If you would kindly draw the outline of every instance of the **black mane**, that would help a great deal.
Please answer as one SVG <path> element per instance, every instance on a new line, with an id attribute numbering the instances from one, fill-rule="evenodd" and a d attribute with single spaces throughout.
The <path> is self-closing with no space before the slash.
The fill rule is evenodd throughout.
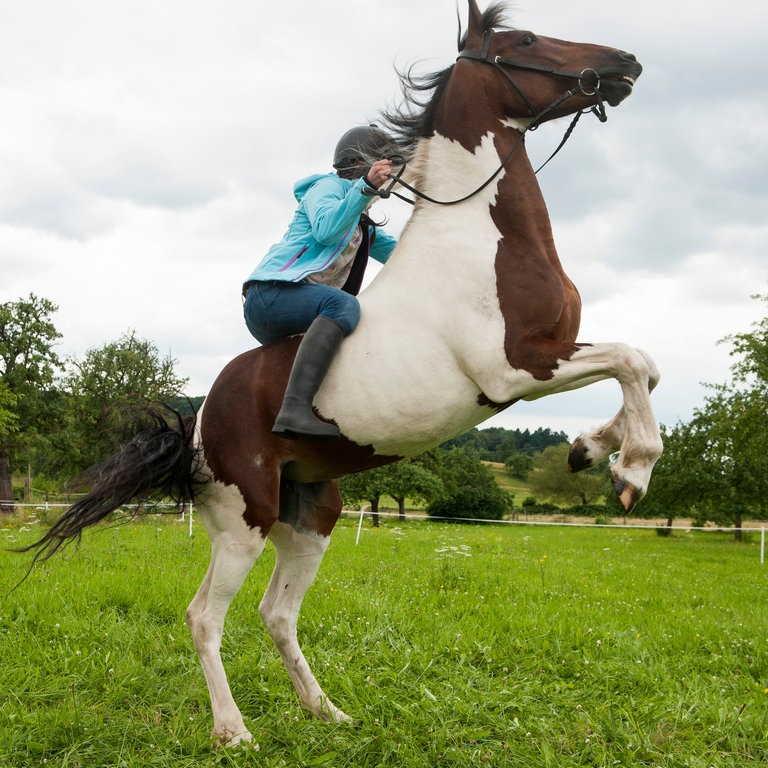
<path id="1" fill-rule="evenodd" d="M 433 130 L 434 116 L 438 104 L 453 70 L 453 64 L 443 70 L 420 75 L 415 72 L 415 65 L 409 66 L 406 70 L 398 72 L 403 100 L 397 107 L 380 112 L 386 128 L 395 138 L 406 153 L 411 153 L 420 139 L 430 136 Z M 487 8 L 482 17 L 482 32 L 486 33 L 492 29 L 506 27 L 505 17 L 506 11 L 505 3 L 497 0 Z M 461 22 L 459 18 L 458 52 L 466 46 L 467 32 L 461 30 Z"/>

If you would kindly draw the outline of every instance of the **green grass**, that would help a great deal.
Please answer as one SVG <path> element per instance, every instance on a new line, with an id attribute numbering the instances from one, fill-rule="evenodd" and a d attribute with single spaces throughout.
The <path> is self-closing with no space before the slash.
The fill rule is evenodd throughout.
<path id="1" fill-rule="evenodd" d="M 534 496 L 532 492 L 528 481 L 513 477 L 501 462 L 484 462 L 491 470 L 499 487 L 513 494 L 515 506 L 519 507 L 526 498 Z"/>
<path id="2" fill-rule="evenodd" d="M 456 766 L 574 767 L 593 766 L 737 767 L 768 764 L 768 566 L 760 566 L 757 540 L 739 545 L 723 534 L 681 534 L 664 539 L 650 531 L 384 522 L 378 531 L 367 526 L 355 547 L 356 519 L 342 521 L 303 611 L 300 632 L 304 651 L 329 696 L 356 721 L 354 725 L 329 725 L 305 715 L 255 610 L 275 560 L 268 548 L 233 605 L 225 633 L 224 657 L 233 691 L 259 749 L 220 750 L 210 746 L 211 715 L 204 681 L 182 615 L 207 566 L 208 542 L 201 527 L 188 539 L 186 525 L 151 517 L 142 523 L 86 533 L 81 545 L 39 566 L 0 606 L 0 767 L 59 767 L 326 766 L 333 768 Z M 4 595 L 23 576 L 29 557 L 0 552 L 0 592 Z M 0 545 L 30 542 L 39 530 L 0 529 Z"/>

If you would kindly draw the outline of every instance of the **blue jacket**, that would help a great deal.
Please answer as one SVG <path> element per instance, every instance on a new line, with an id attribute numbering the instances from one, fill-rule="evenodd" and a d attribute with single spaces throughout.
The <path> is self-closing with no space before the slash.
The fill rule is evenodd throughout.
<path id="1" fill-rule="evenodd" d="M 263 280 L 301 281 L 309 275 L 324 270 L 339 256 L 351 239 L 363 213 L 371 201 L 371 197 L 362 193 L 366 185 L 363 179 L 347 180 L 333 173 L 313 175 L 297 182 L 294 187 L 294 194 L 299 204 L 289 227 L 281 241 L 273 245 L 246 281 Z M 372 230 L 369 256 L 382 263 L 386 262 L 397 240 L 378 228 L 374 234 Z"/>

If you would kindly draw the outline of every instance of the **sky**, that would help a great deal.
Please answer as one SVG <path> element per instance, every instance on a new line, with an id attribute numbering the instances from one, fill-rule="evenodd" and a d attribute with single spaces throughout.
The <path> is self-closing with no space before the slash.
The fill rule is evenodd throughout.
<path id="1" fill-rule="evenodd" d="M 330 171 L 333 147 L 346 128 L 369 121 L 399 101 L 397 70 L 413 64 L 418 72 L 442 69 L 455 60 L 458 12 L 465 24 L 465 0 L 337 0 L 261 3 L 250 0 L 29 0 L 4 6 L 0 35 L 0 304 L 36 294 L 59 306 L 51 319 L 62 336 L 58 354 L 79 357 L 132 331 L 175 359 L 177 374 L 189 379 L 187 395 L 204 395 L 227 360 L 256 345 L 244 326 L 239 287 L 271 243 L 280 238 L 294 211 L 293 182 L 311 173 Z M 651 353 L 663 375 L 652 401 L 657 419 L 668 426 L 689 419 L 708 393 L 702 382 L 726 382 L 732 360 L 724 336 L 749 330 L 766 308 L 751 295 L 768 293 L 768 103 L 764 81 L 764 48 L 768 28 L 762 0 L 647 2 L 629 5 L 610 0 L 518 0 L 508 15 L 513 26 L 551 37 L 609 45 L 635 53 L 645 68 L 632 96 L 609 114 L 605 125 L 585 115 L 564 150 L 539 175 L 563 265 L 584 299 L 580 342 L 623 341 Z M 620 405 L 619 387 L 612 381 L 510 408 L 483 425 L 561 431 L 573 436 L 610 418 Z M 526 140 L 533 163 L 547 158 L 567 127 L 568 120 L 547 124 Z M 407 205 L 392 200 L 376 204 L 375 216 L 388 216 L 388 230 L 397 236 L 409 213 Z"/>

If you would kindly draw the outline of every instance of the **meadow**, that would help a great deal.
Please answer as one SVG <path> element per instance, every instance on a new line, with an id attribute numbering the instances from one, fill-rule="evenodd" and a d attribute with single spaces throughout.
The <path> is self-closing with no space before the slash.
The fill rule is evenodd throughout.
<path id="1" fill-rule="evenodd" d="M 207 567 L 208 540 L 200 525 L 190 539 L 186 525 L 166 516 L 86 532 L 81 544 L 34 568 L 25 582 L 10 592 L 27 571 L 29 556 L 0 551 L 0 767 L 123 768 L 214 766 L 325 766 L 333 768 L 464 766 L 575 767 L 594 766 L 737 767 L 768 765 L 768 566 L 759 565 L 759 538 L 738 545 L 725 533 L 679 533 L 664 539 L 647 530 L 451 524 L 384 520 L 379 530 L 366 524 L 356 547 L 357 520 L 342 520 L 303 610 L 299 633 L 307 657 L 332 700 L 354 718 L 353 725 L 329 725 L 305 715 L 256 611 L 275 557 L 268 548 L 231 607 L 222 651 L 233 691 L 255 740 L 251 747 L 226 750 L 211 745 L 208 693 L 182 616 Z M 39 527 L 0 522 L 0 547 L 19 546 L 39 536 Z"/>

